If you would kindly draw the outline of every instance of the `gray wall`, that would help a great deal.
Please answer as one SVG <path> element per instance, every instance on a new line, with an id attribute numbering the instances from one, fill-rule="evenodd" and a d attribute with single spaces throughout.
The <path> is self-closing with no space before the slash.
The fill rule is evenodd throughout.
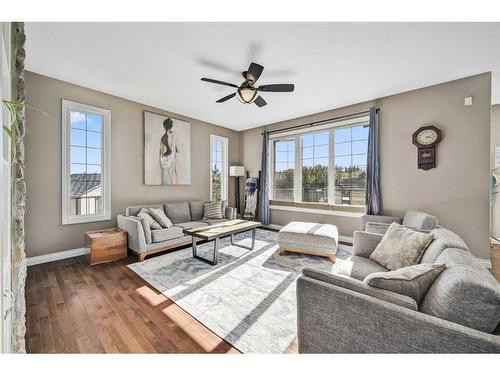
<path id="1" fill-rule="evenodd" d="M 491 168 L 494 169 L 494 149 L 496 145 L 500 145 L 500 104 L 498 104 L 491 107 Z M 500 197 L 495 194 L 495 198 L 491 207 L 491 233 L 497 237 L 500 237 Z M 496 174 L 500 175 L 500 167 L 499 170 L 495 171 Z"/>
<path id="2" fill-rule="evenodd" d="M 209 193 L 209 135 L 213 134 L 229 137 L 229 164 L 240 164 L 240 136 L 238 132 L 183 116 L 158 109 L 33 73 L 27 72 L 26 76 L 27 94 L 27 104 L 42 109 L 54 118 L 55 122 L 34 111 L 28 111 L 27 116 L 28 131 L 26 138 L 26 179 L 28 195 L 26 215 L 26 251 L 28 257 L 82 247 L 84 243 L 84 231 L 116 226 L 116 215 L 123 212 L 127 206 L 134 204 L 162 202 L 175 200 L 208 199 Z M 109 109 L 112 113 L 112 192 L 112 220 L 85 224 L 61 225 L 61 98 Z M 144 186 L 143 181 L 143 113 L 144 109 L 191 122 L 191 186 Z M 232 205 L 234 196 L 234 178 L 229 179 L 229 198 Z"/>
<path id="3" fill-rule="evenodd" d="M 488 195 L 490 132 L 491 74 L 487 73 L 371 101 L 269 125 L 264 128 L 273 129 L 306 123 L 366 110 L 371 106 L 380 106 L 380 152 L 382 204 L 384 213 L 401 215 L 408 209 L 421 209 L 437 216 L 441 224 L 455 231 L 463 237 L 475 255 L 484 258 L 488 258 L 489 210 Z M 437 148 L 437 168 L 427 171 L 417 169 L 417 151 L 411 140 L 412 133 L 421 126 L 430 123 L 436 124 L 442 131 L 443 139 Z M 271 223 L 281 224 L 287 221 L 305 218 L 309 220 L 334 223 L 339 227 L 340 234 L 352 237 L 352 231 L 359 223 L 339 217 L 279 211 L 271 211 Z M 262 127 L 243 132 L 242 140 L 242 160 L 253 176 L 260 170 L 260 152 Z M 474 99 L 473 106 L 463 107 L 464 97 L 471 95 Z"/>

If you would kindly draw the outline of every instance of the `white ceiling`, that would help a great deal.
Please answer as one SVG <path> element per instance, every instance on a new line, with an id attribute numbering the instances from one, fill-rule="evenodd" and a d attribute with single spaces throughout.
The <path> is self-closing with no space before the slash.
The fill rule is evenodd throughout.
<path id="1" fill-rule="evenodd" d="M 500 103 L 500 23 L 451 23 L 445 24 L 389 23 L 27 23 L 27 70 L 45 75 L 233 129 L 241 130 L 360 102 L 489 71 L 493 72 L 492 104 Z M 295 83 L 295 93 L 262 93 L 269 105 L 262 108 L 240 103 L 236 98 L 218 105 L 215 100 L 231 93 L 233 89 L 199 81 L 202 76 L 240 84 L 242 80 L 241 74 L 252 60 L 266 67 L 257 84 L 282 83 Z"/>

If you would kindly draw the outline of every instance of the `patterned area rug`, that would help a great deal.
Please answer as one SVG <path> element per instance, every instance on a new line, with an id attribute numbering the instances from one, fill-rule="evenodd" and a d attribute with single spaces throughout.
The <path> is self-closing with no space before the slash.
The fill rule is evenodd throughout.
<path id="1" fill-rule="evenodd" d="M 230 244 L 230 237 L 220 240 L 219 260 L 217 266 L 212 266 L 191 257 L 192 253 L 191 247 L 149 259 L 143 262 L 128 265 L 133 271 L 215 333 L 243 353 L 283 353 L 296 336 L 296 280 L 304 267 L 312 267 L 330 271 L 334 264 L 327 259 L 320 257 L 288 253 L 282 256 L 278 255 L 277 233 L 265 230 L 257 229 L 255 250 L 247 250 Z M 251 240 L 249 232 L 235 236 L 235 243 L 251 246 Z M 350 246 L 340 245 L 337 254 L 337 258 L 344 259 L 350 256 Z M 212 242 L 197 246 L 199 255 L 210 257 L 207 253 L 213 247 Z"/>

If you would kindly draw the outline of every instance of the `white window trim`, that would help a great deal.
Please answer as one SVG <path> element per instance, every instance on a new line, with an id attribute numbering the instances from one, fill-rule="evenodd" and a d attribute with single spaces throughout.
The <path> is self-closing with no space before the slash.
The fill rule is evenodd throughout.
<path id="1" fill-rule="evenodd" d="M 369 116 L 363 116 L 350 119 L 335 121 L 312 127 L 308 127 L 270 135 L 269 139 L 270 161 L 271 164 L 269 169 L 271 173 L 270 184 L 270 192 L 271 200 L 274 200 L 274 190 L 273 186 L 275 170 L 274 155 L 275 155 L 274 142 L 277 141 L 295 140 L 295 162 L 294 185 L 294 201 L 289 203 L 310 203 L 314 204 L 314 202 L 302 202 L 302 152 L 301 135 L 308 134 L 313 134 L 327 130 L 329 131 L 329 145 L 332 145 L 334 141 L 334 129 L 345 127 L 351 127 L 369 122 Z M 352 205 L 347 206 L 341 205 L 334 204 L 335 188 L 334 165 L 334 148 L 329 146 L 328 181 L 328 205 L 335 206 L 359 208 L 363 208 L 366 206 Z"/>
<path id="2" fill-rule="evenodd" d="M 111 111 L 106 109 L 70 101 L 62 99 L 62 104 L 62 225 L 64 225 L 111 220 L 111 121 Z M 103 213 L 94 215 L 71 215 L 70 208 L 70 130 L 70 111 L 81 111 L 103 116 L 102 141 L 101 177 L 102 201 Z"/>
<path id="3" fill-rule="evenodd" d="M 221 188 L 221 200 L 226 201 L 228 200 L 228 170 L 229 166 L 228 163 L 229 143 L 229 139 L 225 137 L 210 134 L 210 142 L 209 149 L 210 155 L 209 159 L 210 161 L 209 167 L 210 180 L 210 200 L 212 200 L 212 167 L 213 163 L 212 146 L 213 141 L 221 141 L 223 146 L 222 155 L 222 162 L 224 167 L 221 172 L 222 179 Z"/>

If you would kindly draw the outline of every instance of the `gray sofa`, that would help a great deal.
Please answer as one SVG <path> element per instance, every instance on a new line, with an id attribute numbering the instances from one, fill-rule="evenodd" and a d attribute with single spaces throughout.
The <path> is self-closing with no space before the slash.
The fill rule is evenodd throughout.
<path id="1" fill-rule="evenodd" d="M 169 202 L 164 204 L 148 205 L 140 205 L 128 207 L 125 213 L 117 216 L 117 223 L 118 227 L 128 232 L 128 246 L 133 252 L 137 254 L 139 261 L 143 261 L 147 255 L 183 246 L 191 243 L 192 237 L 183 234 L 183 229 L 210 225 L 236 218 L 236 209 L 231 207 L 226 207 L 224 211 L 224 219 L 203 219 L 205 201 L 187 201 L 185 202 Z M 167 216 L 173 223 L 173 227 L 153 230 L 146 225 L 144 221 L 137 217 L 138 214 L 142 208 L 162 208 Z"/>
<path id="2" fill-rule="evenodd" d="M 419 305 L 410 297 L 369 286 L 361 281 L 367 276 L 375 272 L 389 272 L 383 267 L 368 258 L 382 238 L 382 234 L 360 231 L 354 232 L 353 254 L 346 262 L 339 261 L 330 273 L 305 268 L 297 283 L 298 333 L 299 353 L 466 353 L 487 352 L 500 353 L 500 285 L 482 263 L 470 253 L 465 243 L 458 235 L 442 226 L 429 230 L 435 237 L 421 259 L 422 263 L 444 263 L 447 267 L 434 282 Z"/>
<path id="3" fill-rule="evenodd" d="M 422 231 L 429 231 L 438 227 L 438 219 L 434 216 L 424 212 L 415 210 L 408 210 L 403 217 L 378 215 L 362 215 L 361 220 L 362 230 L 374 233 L 384 234 L 392 222 L 395 222 L 401 224 L 406 227 Z"/>

